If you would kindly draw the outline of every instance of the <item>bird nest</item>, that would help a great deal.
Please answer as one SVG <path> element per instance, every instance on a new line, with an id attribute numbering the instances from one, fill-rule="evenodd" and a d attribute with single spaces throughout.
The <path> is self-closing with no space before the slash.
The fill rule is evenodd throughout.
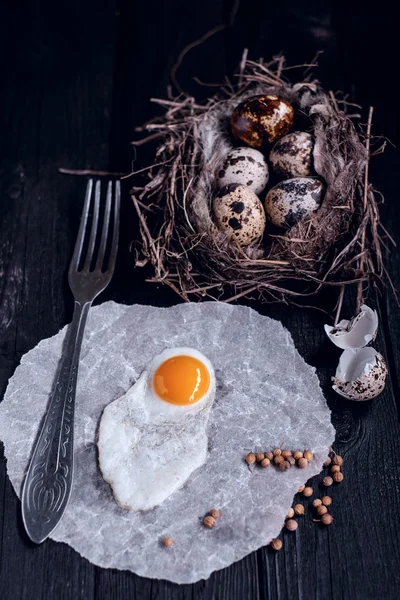
<path id="1" fill-rule="evenodd" d="M 269 63 L 249 61 L 244 56 L 233 85 L 227 81 L 216 94 L 201 104 L 193 97 L 182 95 L 176 99 L 155 101 L 166 109 L 165 116 L 145 125 L 148 136 L 133 144 L 138 145 L 156 138 L 159 142 L 153 165 L 148 168 L 146 181 L 132 189 L 131 196 L 139 218 L 140 242 L 136 250 L 136 265 L 141 266 L 150 263 L 152 267 L 151 281 L 167 284 L 187 302 L 197 297 L 228 301 L 244 297 L 298 304 L 310 304 L 309 297 L 314 296 L 324 288 L 336 289 L 341 299 L 347 286 L 357 285 L 359 304 L 366 294 L 371 283 L 377 284 L 382 278 L 384 270 L 382 262 L 379 213 L 376 193 L 368 181 L 372 108 L 365 128 L 356 128 L 349 107 L 355 107 L 331 92 L 325 91 L 309 73 L 296 82 L 289 81 L 282 57 Z M 276 95 L 290 102 L 295 110 L 296 118 L 314 137 L 313 159 L 315 172 L 324 181 L 326 189 L 320 208 L 309 217 L 285 231 L 267 230 L 260 244 L 244 248 L 233 244 L 214 226 L 211 205 L 216 192 L 215 177 L 229 151 L 235 144 L 229 131 L 229 119 L 236 106 L 245 99 L 258 94 Z"/>

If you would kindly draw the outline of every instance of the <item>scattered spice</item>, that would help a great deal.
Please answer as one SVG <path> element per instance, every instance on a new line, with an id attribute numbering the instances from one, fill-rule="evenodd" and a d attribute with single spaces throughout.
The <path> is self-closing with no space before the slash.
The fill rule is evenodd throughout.
<path id="1" fill-rule="evenodd" d="M 271 547 L 276 551 L 278 551 L 282 549 L 283 544 L 281 540 L 277 538 L 273 538 L 270 543 Z"/>
<path id="2" fill-rule="evenodd" d="M 328 511 L 327 507 L 321 504 L 321 505 L 317 507 L 317 513 L 320 517 L 321 516 L 327 513 Z"/>
<path id="3" fill-rule="evenodd" d="M 174 542 L 172 538 L 167 536 L 168 537 L 164 537 L 162 541 L 163 546 L 167 547 L 171 547 L 174 543 Z"/>
<path id="4" fill-rule="evenodd" d="M 331 463 L 332 462 L 330 457 L 328 456 L 324 463 L 323 464 L 324 467 L 328 467 Z"/>
<path id="5" fill-rule="evenodd" d="M 294 452 L 293 456 L 295 460 L 299 460 L 303 458 L 303 452 L 299 451 L 295 451 L 297 452 Z"/>
<path id="6" fill-rule="evenodd" d="M 205 517 L 204 516 L 203 523 L 205 527 L 210 529 L 214 527 L 216 524 L 216 519 L 210 515 Z"/>
<path id="7" fill-rule="evenodd" d="M 305 450 L 303 454 L 304 458 L 307 459 L 308 462 L 312 461 L 314 457 L 313 453 L 309 450 Z"/>
<path id="8" fill-rule="evenodd" d="M 298 522 L 293 519 L 288 519 L 290 520 L 286 521 L 286 528 L 290 531 L 295 531 L 298 527 Z"/>
<path id="9" fill-rule="evenodd" d="M 298 493 L 302 493 L 304 491 L 305 487 L 305 485 L 303 485 L 299 487 L 298 492 Z"/>
<path id="10" fill-rule="evenodd" d="M 294 513 L 299 516 L 302 515 L 304 515 L 305 511 L 304 506 L 301 504 L 296 504 L 294 508 Z"/>
<path id="11" fill-rule="evenodd" d="M 294 514 L 294 509 L 292 508 L 290 508 L 286 516 L 287 519 L 291 519 L 293 517 L 295 513 Z"/>
<path id="12" fill-rule="evenodd" d="M 343 481 L 344 477 L 343 473 L 341 472 L 337 472 L 333 474 L 333 480 L 338 483 Z"/>
<path id="13" fill-rule="evenodd" d="M 283 460 L 284 461 L 279 464 L 279 468 L 281 471 L 285 471 L 288 470 L 291 466 L 290 462 Z"/>
<path id="14" fill-rule="evenodd" d="M 220 516 L 220 511 L 217 509 L 212 509 L 209 511 L 209 515 L 215 519 L 218 519 Z"/>
<path id="15" fill-rule="evenodd" d="M 258 452 L 256 455 L 256 460 L 257 462 L 261 462 L 264 458 L 264 453 L 262 452 Z"/>
<path id="16" fill-rule="evenodd" d="M 298 460 L 297 464 L 299 468 L 304 468 L 308 465 L 308 461 L 307 459 L 303 457 Z"/>
<path id="17" fill-rule="evenodd" d="M 333 458 L 333 464 L 341 466 L 343 463 L 343 458 L 341 456 L 337 455 L 336 454 Z"/>
<path id="18" fill-rule="evenodd" d="M 271 462 L 269 458 L 264 458 L 261 462 L 261 467 L 265 468 L 266 467 L 270 466 Z"/>
<path id="19" fill-rule="evenodd" d="M 313 492 L 313 488 L 311 487 L 305 487 L 303 491 L 303 495 L 306 497 L 308 497 L 312 496 Z"/>
<path id="20" fill-rule="evenodd" d="M 332 477 L 328 476 L 327 476 L 323 478 L 322 482 L 324 486 L 328 487 L 332 485 L 333 484 L 333 480 Z"/>
<path id="21" fill-rule="evenodd" d="M 329 496 L 323 496 L 321 500 L 323 505 L 328 506 L 332 504 L 332 498 Z"/>
<path id="22" fill-rule="evenodd" d="M 282 450 L 282 456 L 286 459 L 290 457 L 292 457 L 292 452 L 289 450 L 286 449 Z"/>
<path id="23" fill-rule="evenodd" d="M 287 460 L 290 464 L 292 466 L 296 464 L 296 462 L 293 456 L 289 456 L 287 459 Z"/>
<path id="24" fill-rule="evenodd" d="M 284 462 L 285 459 L 284 458 L 282 455 L 276 455 L 274 458 L 274 463 L 278 465 Z"/>
<path id="25" fill-rule="evenodd" d="M 322 500 L 317 498 L 313 502 L 313 507 L 317 508 L 318 507 L 322 504 L 323 504 Z"/>
<path id="26" fill-rule="evenodd" d="M 256 461 L 256 457 L 254 453 L 250 452 L 250 454 L 249 452 L 245 458 L 245 459 L 248 465 L 253 465 Z"/>
<path id="27" fill-rule="evenodd" d="M 275 450 L 274 448 L 273 455 L 275 456 L 279 456 L 283 453 L 282 452 L 280 448 L 276 448 Z"/>
<path id="28" fill-rule="evenodd" d="M 272 461 L 274 456 L 273 453 L 274 452 L 268 451 L 266 452 L 265 453 L 265 458 L 267 458 L 271 461 Z"/>
<path id="29" fill-rule="evenodd" d="M 328 514 L 326 514 L 322 516 L 321 521 L 324 525 L 329 525 L 333 522 L 333 518 L 332 515 Z"/>
<path id="30" fill-rule="evenodd" d="M 340 471 L 341 469 L 342 468 L 338 465 L 333 465 L 331 468 L 331 473 L 335 473 Z"/>

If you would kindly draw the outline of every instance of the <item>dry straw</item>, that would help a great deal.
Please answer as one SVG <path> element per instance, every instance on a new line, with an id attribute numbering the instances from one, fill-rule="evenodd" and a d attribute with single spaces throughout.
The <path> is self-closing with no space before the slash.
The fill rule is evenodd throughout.
<path id="1" fill-rule="evenodd" d="M 378 284 L 384 276 L 381 247 L 382 241 L 377 196 L 368 180 L 368 168 L 370 155 L 382 151 L 382 147 L 372 153 L 370 149 L 372 113 L 370 109 L 367 127 L 358 131 L 348 110 L 354 106 L 323 90 L 311 76 L 311 68 L 302 81 L 292 84 L 287 76 L 289 70 L 281 57 L 270 62 L 248 60 L 245 53 L 234 83 L 227 82 L 207 103 L 198 103 L 195 98 L 183 95 L 174 100 L 153 99 L 166 110 L 164 117 L 144 126 L 148 135 L 134 145 L 157 139 L 159 143 L 153 164 L 146 172 L 148 177 L 143 185 L 132 188 L 132 199 L 139 218 L 141 239 L 136 258 L 138 267 L 151 262 L 153 270 L 152 281 L 169 285 L 187 302 L 197 297 L 230 301 L 243 297 L 310 305 L 309 298 L 328 286 L 337 290 L 340 306 L 347 286 L 356 284 L 359 305 L 371 284 Z M 320 209 L 311 217 L 283 233 L 266 234 L 260 247 L 244 249 L 233 246 L 214 227 L 210 210 L 212 197 L 215 192 L 215 175 L 232 145 L 229 129 L 229 117 L 238 103 L 250 96 L 260 94 L 278 94 L 292 103 L 298 115 L 306 119 L 315 139 L 314 164 L 316 172 L 326 183 L 326 192 Z"/>

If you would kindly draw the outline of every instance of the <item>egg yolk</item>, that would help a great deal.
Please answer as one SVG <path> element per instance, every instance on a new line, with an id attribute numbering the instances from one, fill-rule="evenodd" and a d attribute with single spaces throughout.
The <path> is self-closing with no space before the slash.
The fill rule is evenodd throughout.
<path id="1" fill-rule="evenodd" d="M 199 360 L 190 356 L 180 355 L 171 358 L 162 363 L 155 372 L 153 380 L 153 386 L 157 395 L 165 401 L 177 405 L 188 405 L 196 403 L 205 395 L 209 388 L 210 384 L 210 375 L 208 370 L 204 364 Z"/>

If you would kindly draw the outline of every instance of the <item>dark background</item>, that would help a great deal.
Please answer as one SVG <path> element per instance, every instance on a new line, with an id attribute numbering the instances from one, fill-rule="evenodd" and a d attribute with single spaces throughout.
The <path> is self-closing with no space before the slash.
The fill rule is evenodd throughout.
<path id="1" fill-rule="evenodd" d="M 248 0 L 235 7 L 229 0 L 179 0 L 52 2 L 27 0 L 2 3 L 0 26 L 0 374 L 1 396 L 22 355 L 44 338 L 55 334 L 71 318 L 73 302 L 66 283 L 66 272 L 76 235 L 86 182 L 84 178 L 59 175 L 58 167 L 130 170 L 134 156 L 130 146 L 137 126 L 157 112 L 148 98 L 165 96 L 170 72 L 182 48 L 222 23 L 227 27 L 188 54 L 177 73 L 181 86 L 202 98 L 213 91 L 196 84 L 192 76 L 216 84 L 237 65 L 246 46 L 252 59 L 283 52 L 292 65 L 309 61 L 321 49 L 319 78 L 327 88 L 349 92 L 352 98 L 364 106 L 363 122 L 370 104 L 375 107 L 373 132 L 391 139 L 385 155 L 373 159 L 371 180 L 387 197 L 382 212 L 384 224 L 399 239 L 399 154 L 395 146 L 399 141 L 398 60 L 398 24 L 389 3 L 291 1 L 283 3 Z M 283 534 L 284 548 L 279 554 L 266 547 L 192 587 L 142 579 L 129 572 L 106 570 L 93 566 L 68 547 L 48 541 L 38 548 L 29 543 L 22 529 L 19 503 L 6 475 L 6 462 L 0 448 L 0 598 L 5 600 L 34 599 L 136 599 L 145 600 L 196 599 L 247 600 L 286 599 L 353 599 L 398 598 L 400 586 L 400 536 L 397 522 L 400 505 L 400 445 L 398 417 L 399 387 L 399 313 L 391 288 L 370 300 L 380 313 L 381 327 L 376 346 L 387 358 L 391 374 L 386 390 L 376 401 L 360 405 L 346 401 L 329 391 L 329 380 L 340 354 L 323 336 L 323 313 L 277 306 L 258 307 L 261 312 L 280 319 L 289 329 L 301 354 L 318 369 L 337 428 L 336 450 L 345 457 L 344 482 L 332 490 L 335 525 L 322 531 L 306 516 L 295 534 Z M 136 235 L 136 221 L 126 185 L 124 197 L 120 252 L 115 279 L 100 299 L 168 305 L 178 300 L 170 291 L 145 283 L 146 271 L 134 270 L 129 245 Z M 388 270 L 395 286 L 400 284 L 397 250 L 386 256 Z M 354 311 L 354 297 L 347 296 L 343 313 L 349 317 Z M 140 148 L 135 165 L 147 164 L 147 150 Z"/>

